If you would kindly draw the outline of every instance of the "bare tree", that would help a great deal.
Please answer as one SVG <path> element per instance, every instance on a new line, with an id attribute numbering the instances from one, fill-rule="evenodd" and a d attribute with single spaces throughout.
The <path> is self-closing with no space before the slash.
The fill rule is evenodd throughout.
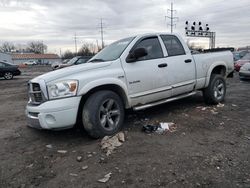
<path id="1" fill-rule="evenodd" d="M 37 53 L 40 54 L 44 53 L 47 49 L 47 45 L 43 44 L 43 42 L 38 42 L 40 41 L 34 42 L 35 41 L 28 43 L 27 47 L 28 46 L 26 50 L 29 52 Z"/>
<path id="2" fill-rule="evenodd" d="M 11 52 L 11 51 L 15 50 L 15 48 L 14 44 L 13 44 L 9 42 L 4 42 L 0 47 L 0 51 L 3 52 Z"/>
<path id="3" fill-rule="evenodd" d="M 91 43 L 84 43 L 78 52 L 77 55 L 86 56 L 91 56 L 95 54 L 96 48 L 95 44 Z"/>
<path id="4" fill-rule="evenodd" d="M 62 58 L 63 59 L 70 59 L 74 57 L 76 55 L 74 54 L 69 50 L 67 50 L 63 53 Z"/>

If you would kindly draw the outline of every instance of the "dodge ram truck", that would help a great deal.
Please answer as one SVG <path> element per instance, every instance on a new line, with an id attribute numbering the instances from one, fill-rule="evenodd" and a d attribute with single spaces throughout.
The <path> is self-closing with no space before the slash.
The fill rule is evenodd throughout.
<path id="1" fill-rule="evenodd" d="M 198 54 L 193 55 L 181 37 L 176 34 L 156 33 L 154 34 L 147 34 L 126 38 L 112 43 L 97 54 L 84 64 L 50 72 L 30 80 L 28 84 L 29 92 L 29 100 L 26 108 L 26 112 L 29 126 L 42 129 L 63 129 L 70 128 L 77 124 L 83 126 L 90 136 L 97 138 L 107 135 L 111 135 L 119 131 L 122 127 L 124 119 L 125 109 L 141 110 L 154 106 L 194 95 L 197 91 L 202 91 L 206 103 L 211 104 L 218 104 L 224 100 L 226 92 L 226 78 L 233 75 L 233 55 L 230 51 L 221 52 Z"/>

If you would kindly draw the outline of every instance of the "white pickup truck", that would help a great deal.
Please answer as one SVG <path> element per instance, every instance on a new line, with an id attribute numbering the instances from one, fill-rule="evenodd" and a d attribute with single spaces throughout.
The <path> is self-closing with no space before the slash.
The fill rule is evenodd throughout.
<path id="1" fill-rule="evenodd" d="M 230 51 L 210 53 L 192 55 L 188 47 L 179 35 L 173 34 L 158 33 L 150 34 L 140 35 L 123 39 L 113 43 L 105 48 L 91 59 L 85 64 L 54 71 L 37 77 L 29 81 L 29 101 L 26 108 L 26 112 L 29 126 L 44 129 L 64 129 L 72 127 L 80 122 L 89 135 L 95 138 L 103 137 L 105 135 L 111 135 L 117 132 L 122 128 L 124 117 L 125 109 L 132 108 L 135 110 L 140 110 L 157 105 L 193 95 L 198 91 L 203 91 L 204 98 L 207 103 L 216 104 L 224 100 L 226 92 L 226 86 L 225 79 L 233 74 L 233 55 Z"/>

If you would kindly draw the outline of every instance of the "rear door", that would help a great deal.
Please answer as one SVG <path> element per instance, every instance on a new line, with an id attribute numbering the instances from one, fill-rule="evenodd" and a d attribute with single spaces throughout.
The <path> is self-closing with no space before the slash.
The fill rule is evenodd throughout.
<path id="1" fill-rule="evenodd" d="M 168 69 L 169 74 L 167 75 L 168 79 L 169 82 L 172 88 L 172 96 L 177 95 L 192 91 L 194 89 L 195 83 L 196 74 L 195 67 L 195 63 L 191 54 L 192 53 L 186 53 L 181 42 L 180 41 L 176 36 L 172 35 L 160 35 L 160 36 L 167 51 L 167 54 L 166 61 L 168 65 L 167 69 Z"/>
<path id="2" fill-rule="evenodd" d="M 5 72 L 5 64 L 1 62 L 0 63 L 0 76 L 3 76 Z"/>
<path id="3" fill-rule="evenodd" d="M 126 76 L 128 89 L 130 98 L 135 101 L 138 101 L 138 103 L 143 104 L 154 101 L 164 98 L 170 97 L 171 93 L 171 88 L 168 81 L 167 76 L 167 65 L 164 59 L 163 51 L 159 40 L 158 36 L 151 36 L 149 37 L 143 37 L 132 47 L 132 51 L 138 48 L 144 48 L 148 51 L 148 55 L 138 59 L 136 62 L 131 63 L 127 63 L 125 59 L 121 61 L 124 61 L 123 66 Z"/>

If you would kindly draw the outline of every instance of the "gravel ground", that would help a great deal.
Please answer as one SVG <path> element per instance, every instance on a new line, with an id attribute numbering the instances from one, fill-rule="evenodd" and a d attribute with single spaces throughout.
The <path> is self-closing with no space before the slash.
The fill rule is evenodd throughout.
<path id="1" fill-rule="evenodd" d="M 27 81 L 31 78 L 50 70 L 50 67 L 34 67 L 21 70 L 24 74 L 9 81 L 0 79 L 0 144 L 0 187 L 58 187 L 160 187 L 250 187 L 250 108 L 250 89 L 250 82 L 240 82 L 237 73 L 234 78 L 227 80 L 228 87 L 226 101 L 221 107 L 205 105 L 201 94 L 185 99 L 138 112 L 127 111 L 124 128 L 125 136 L 125 142 L 108 157 L 100 148 L 100 140 L 94 140 L 88 137 L 84 131 L 78 128 L 61 131 L 49 131 L 37 130 L 27 127 L 24 111 L 28 99 L 27 94 Z M 176 126 L 176 131 L 163 134 L 147 134 L 141 131 L 143 125 L 154 124 L 158 122 L 174 122 Z M 101 183 L 97 181 L 112 172 L 109 182 Z M 58 150 L 65 150 L 67 153 L 58 153 Z M 77 162 L 78 156 L 83 158 Z"/>

